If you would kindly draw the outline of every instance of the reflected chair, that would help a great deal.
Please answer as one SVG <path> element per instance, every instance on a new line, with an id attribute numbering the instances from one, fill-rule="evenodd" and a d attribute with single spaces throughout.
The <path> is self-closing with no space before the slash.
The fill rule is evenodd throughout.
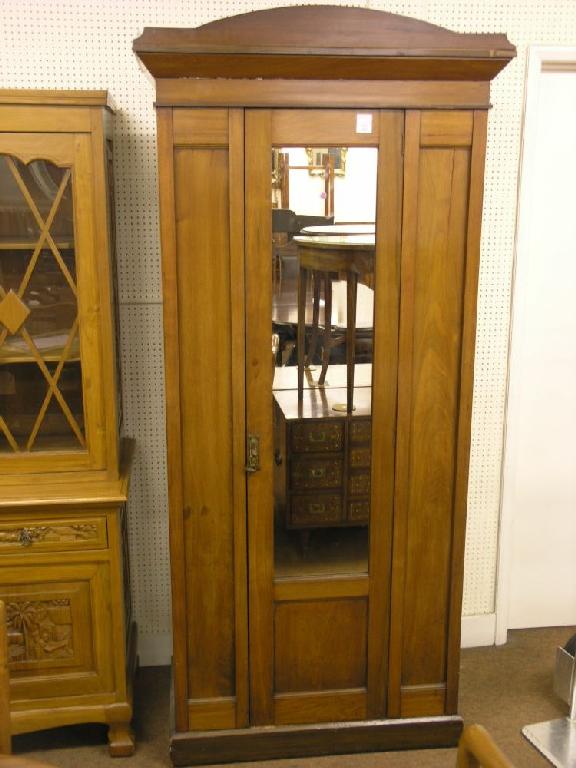
<path id="1" fill-rule="evenodd" d="M 515 768 L 512 764 L 496 745 L 486 729 L 479 725 L 469 725 L 463 730 L 458 747 L 456 768 Z"/>
<path id="2" fill-rule="evenodd" d="M 292 238 L 304 228 L 310 226 L 325 226 L 333 224 L 335 216 L 298 215 L 293 210 L 286 208 L 272 209 L 273 277 L 279 293 L 281 289 L 283 259 L 297 257 L 297 250 Z"/>
<path id="3" fill-rule="evenodd" d="M 0 768 L 55 768 L 54 766 L 22 756 L 11 756 L 11 750 L 10 698 L 9 687 L 8 652 L 6 610 L 4 603 L 0 600 Z"/>

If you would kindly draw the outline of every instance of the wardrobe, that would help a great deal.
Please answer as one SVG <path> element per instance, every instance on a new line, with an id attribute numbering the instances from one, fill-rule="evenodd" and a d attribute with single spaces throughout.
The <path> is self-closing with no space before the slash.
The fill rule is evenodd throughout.
<path id="1" fill-rule="evenodd" d="M 457 712 L 461 609 L 483 177 L 490 82 L 516 53 L 504 35 L 460 34 L 413 19 L 361 8 L 302 6 L 253 12 L 189 29 L 148 28 L 133 44 L 137 55 L 155 79 L 160 193 L 174 645 L 174 728 L 171 759 L 179 765 L 456 744 L 462 724 Z M 318 217 L 324 214 L 322 164 L 334 169 L 334 220 L 298 234 L 273 232 L 274 189 L 281 186 L 294 214 Z M 320 253 L 310 279 L 302 253 L 310 240 L 333 253 L 335 232 L 346 255 L 344 267 Z M 341 285 L 340 304 L 322 298 L 327 282 Z M 303 386 L 298 390 L 298 346 L 307 353 Z M 348 327 L 361 309 L 368 318 L 352 338 Z M 354 521 L 355 488 L 361 488 L 362 516 Z M 326 381 L 319 383 L 320 366 L 329 351 Z M 358 238 L 364 238 L 364 261 L 354 256 Z M 321 325 L 323 351 L 312 336 Z"/>

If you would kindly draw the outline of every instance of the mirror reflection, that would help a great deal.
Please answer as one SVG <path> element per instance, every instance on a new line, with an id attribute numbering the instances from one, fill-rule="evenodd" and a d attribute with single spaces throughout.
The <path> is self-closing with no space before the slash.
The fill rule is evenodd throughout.
<path id="1" fill-rule="evenodd" d="M 333 148 L 280 147 L 273 150 L 271 187 L 273 288 L 272 332 L 275 488 L 275 570 L 276 578 L 368 572 L 368 528 L 370 513 L 371 413 L 377 148 Z"/>

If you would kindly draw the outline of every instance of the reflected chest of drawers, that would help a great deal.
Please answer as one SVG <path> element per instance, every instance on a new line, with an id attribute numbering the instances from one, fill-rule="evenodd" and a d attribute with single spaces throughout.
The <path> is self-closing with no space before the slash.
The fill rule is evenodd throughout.
<path id="1" fill-rule="evenodd" d="M 285 526 L 292 529 L 367 525 L 369 517 L 371 421 L 370 410 L 370 387 L 355 389 L 355 410 L 352 416 L 333 410 L 333 405 L 346 401 L 346 390 L 338 388 L 327 390 L 306 390 L 303 403 L 298 407 L 297 391 L 293 390 L 277 391 L 274 397 L 276 485 L 276 513 L 283 518 Z"/>

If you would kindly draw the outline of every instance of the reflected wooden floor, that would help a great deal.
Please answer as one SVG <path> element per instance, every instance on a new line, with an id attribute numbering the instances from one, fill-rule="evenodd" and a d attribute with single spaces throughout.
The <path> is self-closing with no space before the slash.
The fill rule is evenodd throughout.
<path id="1" fill-rule="evenodd" d="M 331 528 L 317 529 L 308 532 L 305 538 L 300 531 L 290 531 L 279 525 L 275 531 L 275 578 L 280 579 L 309 576 L 352 575 L 366 574 L 368 570 L 368 527 Z"/>

